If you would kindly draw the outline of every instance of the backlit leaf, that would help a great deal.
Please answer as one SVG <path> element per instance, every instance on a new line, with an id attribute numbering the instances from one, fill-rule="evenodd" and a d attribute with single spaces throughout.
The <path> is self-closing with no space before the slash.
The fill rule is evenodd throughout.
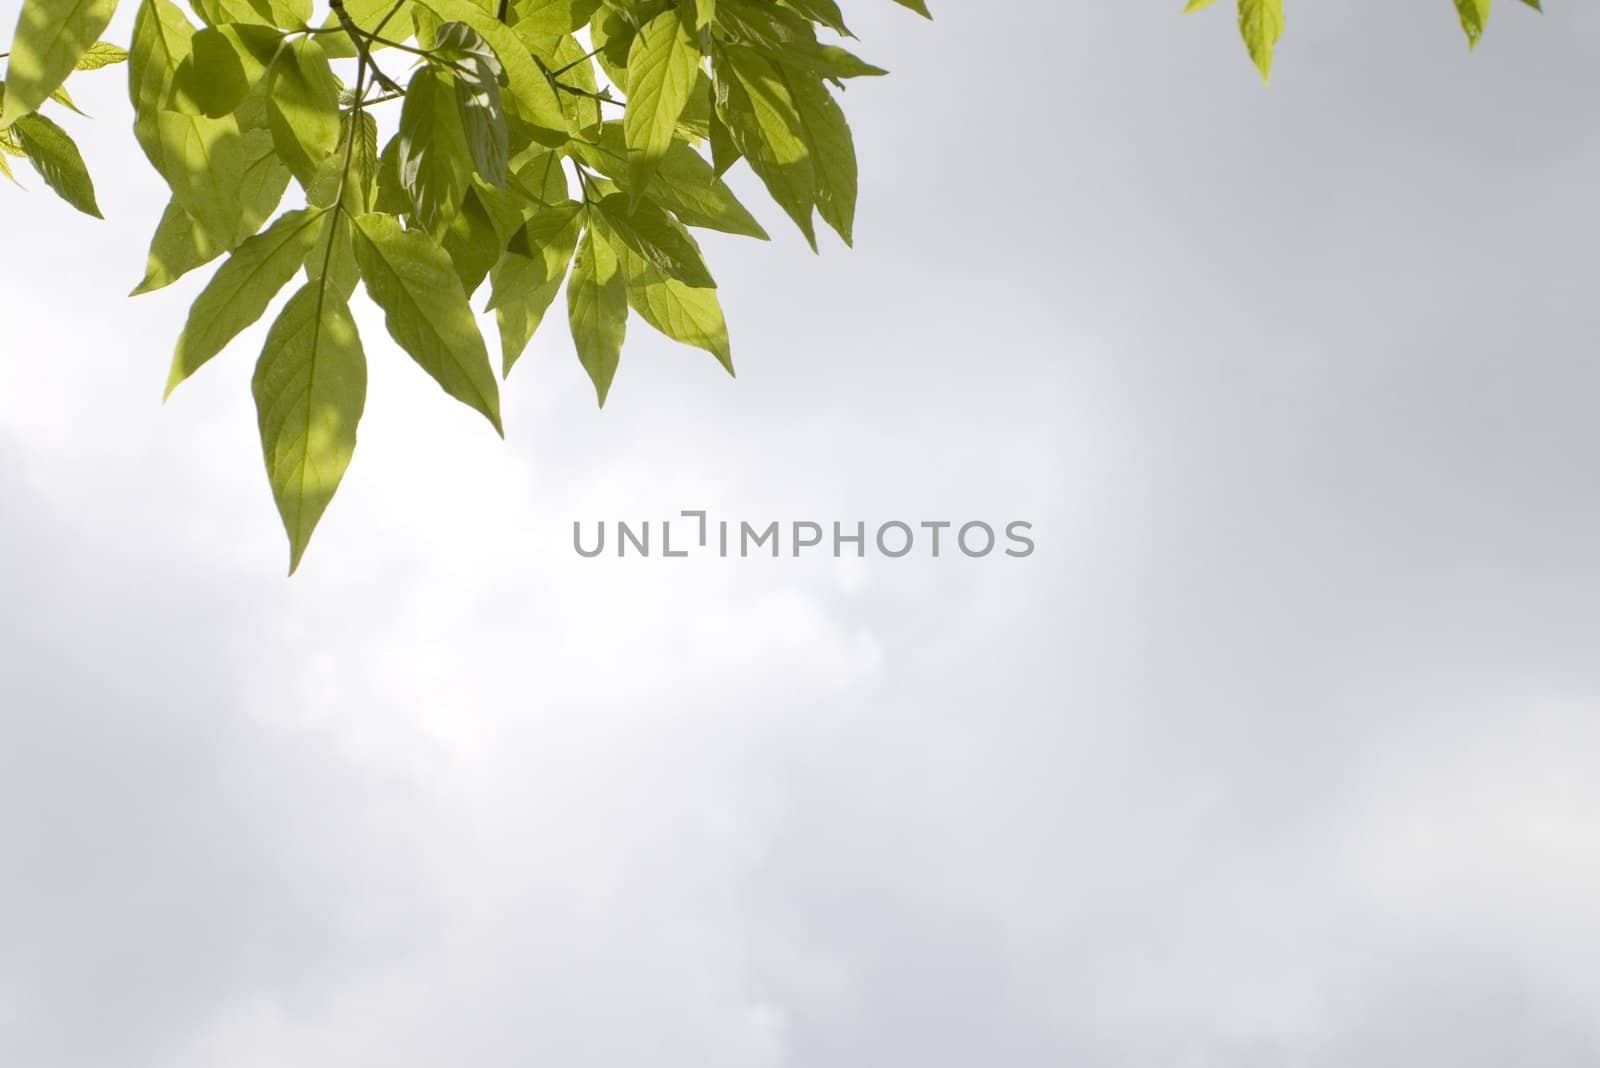
<path id="1" fill-rule="evenodd" d="M 154 291 L 169 285 L 184 274 L 215 259 L 227 250 L 212 239 L 175 200 L 167 205 L 150 245 L 145 277 L 130 295 L 137 295 Z"/>
<path id="2" fill-rule="evenodd" d="M 669 338 L 711 353 L 730 374 L 734 373 L 726 323 L 717 290 L 691 287 L 661 274 L 630 250 L 624 260 L 630 306 L 651 326 Z"/>
<path id="3" fill-rule="evenodd" d="M 75 70 L 89 71 L 124 62 L 128 59 L 129 53 L 119 46 L 103 41 L 97 41 L 84 51 L 75 64 Z"/>
<path id="4" fill-rule="evenodd" d="M 370 213 L 356 220 L 356 258 L 369 296 L 385 313 L 386 325 L 397 343 L 450 395 L 483 413 L 501 433 L 498 385 L 465 292 L 446 251 L 420 231 L 403 231 L 394 217 Z"/>
<path id="5" fill-rule="evenodd" d="M 0 107 L 0 127 L 13 125 L 18 118 L 34 111 L 58 89 L 82 57 L 96 42 L 115 12 L 116 0 L 24 0 L 12 39 L 6 73 L 7 91 L 4 105 Z"/>
<path id="6" fill-rule="evenodd" d="M 49 187 L 77 210 L 97 218 L 101 217 L 92 181 L 78 148 L 64 130 L 48 118 L 38 114 L 27 114 L 18 118 L 11 128 L 18 144 L 27 154 L 30 162 Z"/>
<path id="7" fill-rule="evenodd" d="M 573 201 L 537 212 L 512 238 L 505 253 L 491 271 L 492 290 L 488 308 L 495 311 L 501 340 L 503 372 L 508 375 L 539 326 L 564 281 L 574 253 L 582 220 L 582 206 Z"/>
<path id="8" fill-rule="evenodd" d="M 355 323 L 345 302 L 309 284 L 290 298 L 270 330 L 252 381 L 260 437 L 271 489 L 290 542 L 290 573 L 298 568 L 308 542 L 342 480 L 354 450 L 365 401 L 367 379 L 366 362 Z"/>
<path id="9" fill-rule="evenodd" d="M 817 195 L 817 181 L 811 149 L 804 137 L 804 123 L 780 71 L 771 62 L 749 49 L 730 47 L 722 51 L 723 61 L 717 72 L 719 111 L 733 142 L 777 202 L 801 230 L 813 249 L 817 247 L 813 216 Z"/>
<path id="10" fill-rule="evenodd" d="M 1490 15 L 1491 0 L 1455 0 L 1455 5 L 1462 28 L 1468 39 L 1470 47 L 1475 48 L 1480 41 Z"/>
<path id="11" fill-rule="evenodd" d="M 614 234 L 629 248 L 663 274 L 695 287 L 714 288 L 715 284 L 693 239 L 681 225 L 658 206 L 647 201 L 633 202 L 628 194 L 618 193 L 602 198 L 599 207 Z"/>
<path id="12" fill-rule="evenodd" d="M 288 212 L 264 231 L 243 242 L 225 261 L 193 304 L 178 342 L 166 388 L 167 395 L 225 347 L 238 334 L 260 318 L 273 298 L 300 270 L 321 229 L 325 214 L 317 209 Z"/>
<path id="13" fill-rule="evenodd" d="M 455 93 L 453 76 L 427 65 L 415 73 L 407 89 L 400 119 L 396 160 L 399 180 L 421 225 L 430 228 L 447 219 L 458 209 L 473 172 L 473 162 Z"/>
<path id="14" fill-rule="evenodd" d="M 624 133 L 634 185 L 642 185 L 671 145 L 678 122 L 686 106 L 701 59 L 698 45 L 674 10 L 656 16 L 642 28 L 634 40 L 628 55 L 628 96 L 624 120 Z"/>
<path id="15" fill-rule="evenodd" d="M 1285 24 L 1284 17 L 1283 0 L 1239 0 L 1238 18 L 1241 32 L 1249 52 L 1264 80 L 1270 80 L 1275 48 L 1283 33 Z M 1488 0 L 1481 0 L 1486 6 Z"/>
<path id="16" fill-rule="evenodd" d="M 311 181 L 320 165 L 340 143 L 339 85 L 323 49 L 313 38 L 291 41 L 278 53 L 267 73 L 268 124 L 275 149 L 297 179 L 304 185 Z"/>
<path id="17" fill-rule="evenodd" d="M 569 324 L 580 361 L 595 387 L 599 403 L 603 408 L 616 373 L 626 332 L 628 305 L 627 286 L 616 251 L 604 234 L 597 235 L 592 225 L 579 242 L 567 289 Z"/>
<path id="18" fill-rule="evenodd" d="M 809 147 L 815 181 L 815 195 L 818 214 L 835 230 L 847 245 L 853 244 L 853 229 L 858 188 L 858 169 L 852 134 L 843 113 L 826 87 L 815 77 L 790 70 L 783 76 L 800 119 L 803 135 Z"/>

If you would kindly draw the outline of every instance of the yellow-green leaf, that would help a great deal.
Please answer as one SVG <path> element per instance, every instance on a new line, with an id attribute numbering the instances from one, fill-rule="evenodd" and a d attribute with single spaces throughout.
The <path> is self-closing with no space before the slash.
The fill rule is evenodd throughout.
<path id="1" fill-rule="evenodd" d="M 734 372 L 726 322 L 717 292 L 713 289 L 695 288 L 663 275 L 637 254 L 628 249 L 625 262 L 629 304 L 650 326 L 669 338 L 711 353 L 732 376 Z"/>
<path id="2" fill-rule="evenodd" d="M 1248 51 L 1264 80 L 1270 80 L 1275 48 L 1284 30 L 1284 17 L 1283 0 L 1239 0 L 1239 26 Z"/>
<path id="3" fill-rule="evenodd" d="M 98 41 L 88 47 L 75 63 L 75 70 L 89 71 L 124 62 L 128 59 L 129 53 L 120 47 L 105 41 Z"/>
<path id="4" fill-rule="evenodd" d="M 186 273 L 215 259 L 227 250 L 215 242 L 176 201 L 169 201 L 150 244 L 145 277 L 130 295 L 139 295 L 157 290 L 170 284 Z"/>
<path id="5" fill-rule="evenodd" d="M 268 124 L 276 151 L 302 185 L 309 185 L 323 160 L 333 152 L 340 140 L 339 85 L 322 47 L 314 39 L 301 39 L 280 50 L 267 72 L 267 104 Z"/>
<path id="6" fill-rule="evenodd" d="M 471 0 L 416 0 L 417 6 L 429 8 L 440 20 L 463 22 L 479 33 L 499 58 L 507 78 L 511 109 L 532 128 L 536 139 L 545 144 L 558 146 L 568 139 L 568 125 L 556 90 L 529 52 L 529 46 L 491 11 L 479 6 Z"/>
<path id="7" fill-rule="evenodd" d="M 18 144 L 48 186 L 77 210 L 97 218 L 102 217 L 96 199 L 93 183 L 77 146 L 61 127 L 43 115 L 27 114 L 18 118 L 11 128 Z"/>
<path id="8" fill-rule="evenodd" d="M 6 73 L 7 92 L 4 104 L 0 109 L 0 127 L 12 126 L 19 117 L 34 112 L 61 85 L 87 50 L 94 45 L 114 13 L 117 0 L 24 0 L 13 37 Z"/>
<path id="9" fill-rule="evenodd" d="M 243 242 L 222 265 L 193 304 L 176 348 L 166 390 L 168 396 L 176 387 L 217 354 L 242 331 L 258 320 L 277 293 L 298 273 L 321 230 L 325 214 L 319 210 L 300 210 L 287 213 L 264 231 Z"/>
<path id="10" fill-rule="evenodd" d="M 698 44 L 676 12 L 670 9 L 647 22 L 634 39 L 628 54 L 628 95 L 624 119 L 624 133 L 634 188 L 642 187 L 672 144 L 680 116 L 687 105 L 701 58 Z"/>
<path id="11" fill-rule="evenodd" d="M 593 382 L 600 406 L 604 406 L 618 367 L 626 330 L 628 307 L 627 287 L 616 250 L 605 234 L 597 235 L 592 225 L 580 239 L 567 288 L 569 323 L 579 360 Z"/>
<path id="12" fill-rule="evenodd" d="M 1460 22 L 1469 42 L 1469 47 L 1475 48 L 1480 41 L 1490 15 L 1491 0 L 1454 0 Z"/>
<path id="13" fill-rule="evenodd" d="M 776 201 L 801 230 L 814 250 L 817 246 L 813 215 L 817 197 L 817 178 L 811 149 L 802 136 L 803 121 L 780 71 L 771 62 L 750 49 L 729 46 L 722 50 L 723 61 L 716 77 L 719 96 L 718 113 L 727 126 L 733 144 L 746 159 Z"/>
<path id="14" fill-rule="evenodd" d="M 801 121 L 803 135 L 810 149 L 814 177 L 817 212 L 839 235 L 846 245 L 853 245 L 853 230 L 858 190 L 858 167 L 852 134 L 842 110 L 819 78 L 796 71 L 784 71 L 783 76 Z"/>
<path id="15" fill-rule="evenodd" d="M 446 252 L 422 231 L 404 231 L 394 217 L 377 213 L 361 216 L 356 222 L 356 256 L 369 296 L 385 312 L 387 328 L 396 341 L 447 393 L 484 414 L 501 434 L 498 385 L 466 294 Z"/>
<path id="16" fill-rule="evenodd" d="M 366 393 L 367 371 L 357 327 L 344 300 L 309 284 L 290 299 L 271 328 L 251 383 L 270 486 L 290 541 L 290 574 L 298 567 L 313 532 L 341 482 L 354 451 Z"/>
<path id="17" fill-rule="evenodd" d="M 487 309 L 495 311 L 501 340 L 503 373 L 508 375 L 541 323 L 562 284 L 572 260 L 582 221 L 582 206 L 572 201 L 536 212 L 512 237 L 505 253 L 491 271 L 491 296 Z"/>

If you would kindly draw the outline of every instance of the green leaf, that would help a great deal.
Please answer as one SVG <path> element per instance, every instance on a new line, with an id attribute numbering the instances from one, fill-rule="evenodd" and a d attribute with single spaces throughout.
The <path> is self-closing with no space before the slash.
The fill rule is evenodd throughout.
<path id="1" fill-rule="evenodd" d="M 418 0 L 418 4 L 434 12 L 440 20 L 464 22 L 483 37 L 501 62 L 507 79 L 511 111 L 530 127 L 541 143 L 557 146 L 568 139 L 568 125 L 557 92 L 531 54 L 528 45 L 490 11 L 469 0 Z"/>
<path id="2" fill-rule="evenodd" d="M 87 113 L 83 112 L 77 105 L 64 86 L 52 92 L 50 99 L 55 102 L 60 104 L 78 115 L 87 117 Z"/>
<path id="3" fill-rule="evenodd" d="M 186 273 L 215 259 L 226 251 L 223 246 L 212 241 L 210 237 L 176 201 L 169 201 L 150 245 L 145 277 L 130 295 L 139 295 L 157 290 L 170 284 Z"/>
<path id="4" fill-rule="evenodd" d="M 1217 0 L 1188 0 L 1183 10 L 1185 14 L 1196 12 L 1212 6 Z"/>
<path id="5" fill-rule="evenodd" d="M 926 4 L 925 0 L 895 0 L 895 2 L 921 15 L 926 18 L 932 19 L 931 14 Z"/>
<path id="6" fill-rule="evenodd" d="M 310 209 L 288 212 L 266 230 L 242 243 L 217 272 L 193 304 L 176 349 L 166 389 L 166 395 L 216 355 L 242 331 L 259 319 L 278 292 L 298 273 L 322 228 L 325 212 Z"/>
<path id="7" fill-rule="evenodd" d="M 709 135 L 714 175 L 720 180 L 743 155 L 733 140 L 731 132 L 722 117 L 720 111 L 714 109 L 710 118 Z"/>
<path id="8" fill-rule="evenodd" d="M 455 66 L 454 92 L 469 150 L 477 173 L 492 186 L 503 186 L 508 178 L 509 138 L 499 81 L 504 71 L 494 52 L 477 32 L 462 22 L 449 22 L 441 25 L 436 36 L 435 51 L 437 56 Z"/>
<path id="9" fill-rule="evenodd" d="M 326 277 L 331 292 L 346 303 L 352 298 L 360 280 L 359 267 L 355 259 L 354 240 L 354 225 L 348 212 L 336 212 L 331 215 L 329 221 L 332 231 L 326 238 L 321 237 L 306 258 L 305 270 L 308 281 L 319 286 Z"/>
<path id="10" fill-rule="evenodd" d="M 250 89 L 241 58 L 232 41 L 224 31 L 215 27 L 207 27 L 196 32 L 190 41 L 191 53 L 179 66 L 174 76 L 172 95 L 167 104 L 169 108 L 219 119 L 235 111 Z"/>
<path id="11" fill-rule="evenodd" d="M 415 73 L 407 89 L 400 118 L 397 155 L 398 177 L 419 223 L 430 229 L 456 212 L 469 183 L 474 166 L 451 75 L 427 65 Z"/>
<path id="12" fill-rule="evenodd" d="M 598 206 L 614 233 L 629 248 L 665 275 L 699 288 L 714 288 L 715 284 L 693 239 L 679 223 L 659 207 L 647 201 L 632 202 L 630 195 L 619 193 L 602 198 Z"/>
<path id="13" fill-rule="evenodd" d="M 835 0 L 783 0 L 786 6 L 794 10 L 809 20 L 822 24 L 841 36 L 849 37 L 854 36 L 844 23 L 842 13 Z"/>
<path id="14" fill-rule="evenodd" d="M 333 151 L 323 158 L 313 179 L 306 187 L 308 203 L 320 207 L 332 207 L 343 184 L 343 205 L 346 211 L 355 215 L 364 214 L 375 209 L 377 179 L 382 165 L 377 146 L 377 122 L 369 110 L 360 112 L 359 133 L 352 133 L 352 113 L 343 113 L 339 119 L 338 138 Z M 397 212 L 406 210 L 407 205 L 396 184 Z M 349 163 L 348 173 L 344 165 L 348 154 Z M 349 143 L 352 135 L 356 138 L 354 146 Z"/>
<path id="15" fill-rule="evenodd" d="M 624 93 L 628 91 L 627 68 L 629 52 L 638 30 L 631 14 L 627 18 L 611 4 L 605 4 L 591 19 L 589 26 L 590 45 L 597 50 L 595 59 L 611 83 Z"/>
<path id="16" fill-rule="evenodd" d="M 686 225 L 766 241 L 770 237 L 762 226 L 735 196 L 730 188 L 716 176 L 714 168 L 684 142 L 676 142 L 666 155 L 645 193 L 673 212 Z"/>
<path id="17" fill-rule="evenodd" d="M 370 213 L 356 220 L 356 258 L 369 295 L 384 311 L 389 332 L 405 351 L 450 395 L 481 412 L 502 435 L 497 382 L 465 292 L 449 258 L 442 248 L 420 231 L 402 231 L 396 218 Z"/>
<path id="18" fill-rule="evenodd" d="M 600 89 L 593 58 L 588 54 L 590 49 L 573 36 L 569 35 L 559 39 L 552 52 L 550 67 L 563 72 L 558 77 L 559 82 L 567 88 L 562 97 L 566 115 L 570 124 L 586 138 L 601 124 L 603 108 L 599 99 Z"/>
<path id="19" fill-rule="evenodd" d="M 178 69 L 190 55 L 194 28 L 170 0 L 142 0 L 132 33 L 129 62 L 130 96 L 135 112 L 134 132 L 139 143 L 153 165 L 164 175 L 165 153 L 160 134 L 160 114 L 164 110 Z"/>
<path id="20" fill-rule="evenodd" d="M 1239 0 L 1238 15 L 1240 30 L 1250 55 L 1265 81 L 1270 81 L 1275 48 L 1285 28 L 1283 0 Z M 1487 7 L 1488 0 L 1481 0 Z"/>
<path id="21" fill-rule="evenodd" d="M 290 574 L 297 569 L 312 534 L 341 482 L 356 446 L 357 430 L 364 408 L 367 380 L 366 362 L 355 323 L 345 302 L 308 284 L 289 300 L 270 330 L 252 381 L 260 436 L 271 489 L 290 541 Z"/>
<path id="22" fill-rule="evenodd" d="M 689 99 L 701 58 L 698 45 L 675 11 L 666 11 L 647 22 L 633 41 L 628 57 L 628 95 L 624 120 L 624 133 L 635 187 L 643 185 L 673 142 L 676 127 Z"/>
<path id="23" fill-rule="evenodd" d="M 120 47 L 104 41 L 97 41 L 84 51 L 75 64 L 75 69 L 81 71 L 91 71 L 124 62 L 128 59 L 129 53 Z"/>
<path id="24" fill-rule="evenodd" d="M 518 156 L 513 162 L 513 177 L 507 188 L 510 193 L 537 208 L 545 208 L 566 202 L 569 195 L 568 183 L 561 156 L 552 151 L 533 146 L 531 150 Z"/>
<path id="25" fill-rule="evenodd" d="M 695 288 L 661 274 L 630 249 L 625 260 L 629 305 L 651 326 L 669 338 L 711 353 L 732 376 L 734 372 L 726 323 L 717 292 L 711 289 Z"/>
<path id="26" fill-rule="evenodd" d="M 717 75 L 720 114 L 735 145 L 779 205 L 798 226 L 814 250 L 818 247 L 812 216 L 817 198 L 817 179 L 810 147 L 805 140 L 805 126 L 780 70 L 774 64 L 750 49 L 729 47 L 722 50 L 723 61 Z"/>
<path id="27" fill-rule="evenodd" d="M 671 211 L 686 225 L 765 240 L 769 239 L 764 229 L 719 178 L 711 164 L 684 141 L 678 139 L 667 151 L 650 180 L 639 192 Z M 620 181 L 626 177 L 620 133 L 613 122 L 603 129 L 597 146 L 573 144 L 583 161 L 600 172 Z"/>
<path id="28" fill-rule="evenodd" d="M 464 290 L 469 296 L 476 291 L 501 256 L 502 248 L 498 231 L 476 188 L 469 188 L 463 200 L 461 210 L 433 235 L 450 259 Z"/>
<path id="29" fill-rule="evenodd" d="M 1490 15 L 1491 0 L 1454 0 L 1462 28 L 1468 39 L 1470 48 L 1475 48 L 1480 41 Z"/>
<path id="30" fill-rule="evenodd" d="M 491 297 L 487 308 L 496 312 L 502 351 L 503 374 L 508 375 L 538 328 L 562 284 L 572 260 L 583 218 L 582 206 L 574 201 L 537 212 L 512 238 L 504 255 L 491 271 Z"/>
<path id="31" fill-rule="evenodd" d="M 858 169 L 852 134 L 843 113 L 825 86 L 817 78 L 796 72 L 787 72 L 784 77 L 800 119 L 803 135 L 810 151 L 815 182 L 815 195 L 818 214 L 837 232 L 846 245 L 853 245 L 853 228 L 858 190 Z"/>
<path id="32" fill-rule="evenodd" d="M 716 0 L 688 0 L 685 17 L 689 19 L 692 28 L 698 31 L 703 31 L 709 28 L 715 23 L 717 6 Z"/>
<path id="33" fill-rule="evenodd" d="M 339 83 L 321 46 L 313 38 L 290 42 L 278 52 L 267 72 L 267 92 L 268 124 L 275 150 L 302 185 L 309 185 L 323 161 L 332 154 L 340 142 Z"/>
<path id="34" fill-rule="evenodd" d="M 21 116 L 32 113 L 60 87 L 82 56 L 92 46 L 109 23 L 116 6 L 116 0 L 24 0 L 11 44 L 6 76 L 8 90 L 0 115 L 0 127 L 12 126 Z"/>
<path id="35" fill-rule="evenodd" d="M 156 116 L 160 157 L 156 167 L 166 178 L 176 201 L 215 239 L 220 238 L 228 246 L 234 245 L 245 218 L 244 181 L 251 159 L 235 118 L 213 118 L 174 111 L 162 111 Z"/>
<path id="36" fill-rule="evenodd" d="M 240 216 L 235 230 L 221 239 L 210 232 L 174 198 L 164 214 L 151 245 L 146 276 L 133 294 L 149 292 L 166 286 L 186 272 L 211 261 L 257 231 L 276 209 L 288 180 L 288 172 L 277 159 L 269 137 L 262 131 L 253 131 L 241 140 L 242 170 L 239 180 Z"/>
<path id="37" fill-rule="evenodd" d="M 626 330 L 628 307 L 627 286 L 616 251 L 604 234 L 597 236 L 592 225 L 579 242 L 567 288 L 569 323 L 579 359 L 594 384 L 600 406 L 604 406 L 619 363 Z"/>
<path id="38" fill-rule="evenodd" d="M 764 55 L 784 66 L 819 77 L 836 80 L 887 75 L 888 71 L 867 63 L 845 49 L 836 46 L 802 42 L 795 42 L 782 49 L 763 51 Z"/>
<path id="39" fill-rule="evenodd" d="M 356 25 L 370 32 L 375 32 L 379 24 L 386 19 L 385 30 L 411 24 L 411 0 L 345 0 L 345 12 Z M 329 25 L 338 25 L 337 21 L 330 17 Z"/>
<path id="40" fill-rule="evenodd" d="M 239 188 L 241 207 L 238 228 L 229 244 L 230 248 L 257 232 L 263 223 L 275 213 L 290 179 L 289 172 L 276 155 L 270 135 L 265 129 L 252 129 L 241 137 L 240 146 L 244 169 Z"/>
<path id="41" fill-rule="evenodd" d="M 203 20 L 212 25 L 233 24 L 253 24 L 290 29 L 301 29 L 308 25 L 311 14 L 311 0 L 191 0 L 192 5 Z"/>
<path id="42" fill-rule="evenodd" d="M 25 114 L 17 119 L 11 128 L 21 149 L 26 152 L 30 162 L 49 187 L 74 208 L 93 217 L 101 218 L 92 181 L 76 144 L 58 125 L 43 115 Z"/>
<path id="43" fill-rule="evenodd" d="M 518 0 L 513 9 L 516 15 L 515 27 L 520 35 L 533 34 L 549 37 L 555 37 L 571 34 L 585 25 L 600 6 L 600 0 Z"/>

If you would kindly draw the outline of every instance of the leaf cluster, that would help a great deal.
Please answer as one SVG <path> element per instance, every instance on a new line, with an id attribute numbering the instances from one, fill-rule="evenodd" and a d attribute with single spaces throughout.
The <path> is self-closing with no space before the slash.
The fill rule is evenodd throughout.
<path id="1" fill-rule="evenodd" d="M 262 451 L 295 568 L 352 458 L 366 397 L 366 349 L 350 307 L 359 291 L 381 310 L 390 339 L 446 392 L 502 432 L 500 387 L 564 288 L 568 329 L 601 405 L 614 384 L 630 316 L 733 369 L 726 319 L 696 229 L 766 240 L 767 234 L 723 179 L 742 160 L 815 249 L 818 218 L 850 244 L 858 189 L 855 144 L 837 97 L 847 80 L 884 74 L 842 46 L 852 36 L 836 0 L 331 0 L 321 16 L 302 0 L 139 0 L 127 51 L 100 42 L 117 0 L 24 0 L 0 104 L 0 151 L 29 158 L 48 184 L 77 208 L 99 214 L 87 169 L 67 134 L 37 111 L 49 99 L 70 105 L 63 83 L 71 72 L 126 60 L 136 142 L 171 191 L 135 294 L 159 290 L 199 267 L 221 261 L 192 305 L 168 374 L 169 394 L 277 305 L 252 380 Z M 473 301 L 495 319 L 499 359 L 492 359 Z M 896 1 L 926 16 L 922 0 Z"/>
<path id="2" fill-rule="evenodd" d="M 1285 16 L 1283 0 L 1237 0 L 1238 21 L 1242 38 L 1252 61 L 1264 80 L 1270 80 L 1275 49 L 1284 32 Z M 1452 0 L 1460 24 L 1467 37 L 1470 48 L 1476 48 L 1488 23 L 1493 0 Z M 1187 0 L 1183 12 L 1190 13 L 1211 7 L 1217 0 Z M 1524 5 L 1542 13 L 1542 0 L 1519 0 Z"/>

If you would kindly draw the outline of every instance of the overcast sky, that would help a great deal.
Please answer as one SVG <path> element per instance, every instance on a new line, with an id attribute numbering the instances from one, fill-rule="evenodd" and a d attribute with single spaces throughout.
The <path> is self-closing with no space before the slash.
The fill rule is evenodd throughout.
<path id="1" fill-rule="evenodd" d="M 363 311 L 373 386 L 355 464 L 293 581 L 262 468 L 248 384 L 260 328 L 161 405 L 171 346 L 200 279 L 129 301 L 163 196 L 131 139 L 121 71 L 79 76 L 73 91 L 96 122 L 76 121 L 109 222 L 86 220 L 41 191 L 0 190 L 6 226 L 0 283 L 0 1063 L 43 1068 L 670 1066 L 773 1068 L 1581 1066 L 1600 1062 L 1600 302 L 1593 301 L 1600 234 L 1600 9 L 1568 1 L 1542 17 L 1503 2 L 1479 52 L 1468 55 L 1447 3 L 1294 3 L 1273 87 L 1262 89 L 1222 8 L 1180 19 L 1169 4 L 944 1 L 929 25 L 885 1 L 847 5 L 864 54 L 895 72 L 847 94 L 864 170 L 857 248 L 816 257 L 744 178 L 775 242 L 706 241 L 731 320 L 739 379 L 636 325 L 603 414 L 554 317 L 506 388 L 506 443 L 417 371 Z M 580 560 L 569 546 L 573 520 L 660 519 L 692 507 L 729 519 L 1033 521 L 1039 550 L 1028 560 Z"/>

